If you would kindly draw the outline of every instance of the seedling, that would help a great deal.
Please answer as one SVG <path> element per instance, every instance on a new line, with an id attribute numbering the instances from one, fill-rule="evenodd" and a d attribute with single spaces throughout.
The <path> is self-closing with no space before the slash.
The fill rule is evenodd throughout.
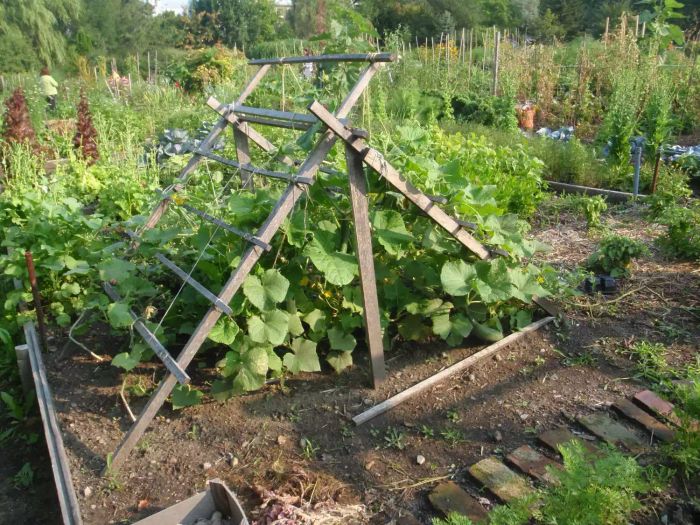
<path id="1" fill-rule="evenodd" d="M 423 437 L 428 438 L 434 438 L 435 433 L 433 428 L 426 425 L 422 425 L 419 430 L 420 433 Z"/>
<path id="2" fill-rule="evenodd" d="M 405 434 L 393 427 L 389 427 L 386 432 L 384 436 L 384 440 L 386 444 L 386 448 L 393 448 L 399 450 L 403 450 L 405 447 Z"/>
<path id="3" fill-rule="evenodd" d="M 310 461 L 315 458 L 317 454 L 321 447 L 315 445 L 311 440 L 307 438 L 303 438 L 301 441 L 302 449 L 302 454 L 304 458 Z"/>
<path id="4" fill-rule="evenodd" d="M 443 439 L 449 443 L 451 447 L 453 447 L 465 440 L 464 434 L 460 430 L 452 428 L 448 428 L 450 429 L 443 430 L 440 434 Z"/>

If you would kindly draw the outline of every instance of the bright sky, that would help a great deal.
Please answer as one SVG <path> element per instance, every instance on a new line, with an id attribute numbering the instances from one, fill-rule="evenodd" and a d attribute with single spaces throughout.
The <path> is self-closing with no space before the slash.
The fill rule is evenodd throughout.
<path id="1" fill-rule="evenodd" d="M 168 10 L 179 12 L 182 12 L 184 8 L 189 4 L 189 0 L 158 0 L 157 7 L 157 12 L 159 13 Z"/>

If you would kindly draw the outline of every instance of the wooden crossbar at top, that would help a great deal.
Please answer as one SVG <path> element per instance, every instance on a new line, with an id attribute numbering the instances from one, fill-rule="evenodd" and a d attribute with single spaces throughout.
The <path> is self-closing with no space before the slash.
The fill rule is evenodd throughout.
<path id="1" fill-rule="evenodd" d="M 397 59 L 396 54 L 386 53 L 339 54 L 317 55 L 269 58 L 249 60 L 249 65 L 273 65 L 309 63 L 338 62 L 368 62 L 372 63 L 383 62 L 393 62 Z"/>

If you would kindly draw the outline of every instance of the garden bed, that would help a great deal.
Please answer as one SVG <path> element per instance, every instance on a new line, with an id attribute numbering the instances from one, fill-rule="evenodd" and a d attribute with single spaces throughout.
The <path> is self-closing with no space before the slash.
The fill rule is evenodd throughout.
<path id="1" fill-rule="evenodd" d="M 632 337 L 666 341 L 673 364 L 687 363 L 695 351 L 692 344 L 700 335 L 691 315 L 680 306 L 697 306 L 698 288 L 697 265 L 667 261 L 657 252 L 635 266 L 633 277 L 623 284 L 623 293 L 634 292 L 618 302 L 573 312 L 570 338 L 562 339 L 563 330 L 552 325 L 464 373 L 412 399 L 366 425 L 355 428 L 347 418 L 482 348 L 478 345 L 450 350 L 441 345 L 405 346 L 389 355 L 390 379 L 377 391 L 368 388 L 366 359 L 339 377 L 330 373 L 298 375 L 283 385 L 270 385 L 261 391 L 220 404 L 209 403 L 175 412 L 165 407 L 119 475 L 99 478 L 107 454 L 112 452 L 131 423 L 119 398 L 122 374 L 107 363 L 98 364 L 76 347 L 47 356 L 47 365 L 85 523 L 132 522 L 202 490 L 207 479 L 219 477 L 240 495 L 248 512 L 255 511 L 265 490 L 314 502 L 364 509 L 365 522 L 382 523 L 405 512 L 425 523 L 435 514 L 424 496 L 435 480 L 450 476 L 465 484 L 465 466 L 483 456 L 533 441 L 532 433 L 565 420 L 564 414 L 585 413 L 639 389 L 639 383 L 631 379 L 630 361 L 614 350 Z M 596 243 L 576 216 L 562 216 L 557 225 L 541 224 L 536 236 L 554 246 L 547 259 L 568 268 L 581 263 Z M 656 233 L 632 208 L 615 209 L 609 218 L 617 231 L 648 242 Z M 96 328 L 84 342 L 101 355 L 115 355 L 127 341 L 111 339 Z M 153 365 L 144 365 L 129 380 L 150 387 L 161 372 Z M 214 371 L 206 366 L 192 370 L 195 384 L 214 378 Z M 654 505 L 665 507 L 674 491 L 664 494 Z M 137 413 L 144 400 L 131 399 L 132 410 Z M 423 466 L 416 463 L 418 454 L 427 458 Z M 306 451 L 299 445 L 302 437 L 307 439 Z M 596 305 L 598 298 L 582 298 Z M 503 441 L 493 439 L 497 429 Z"/>

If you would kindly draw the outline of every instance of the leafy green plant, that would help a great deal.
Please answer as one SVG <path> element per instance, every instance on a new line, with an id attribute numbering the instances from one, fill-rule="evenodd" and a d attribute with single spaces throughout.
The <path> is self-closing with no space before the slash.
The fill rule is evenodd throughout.
<path id="1" fill-rule="evenodd" d="M 448 515 L 445 519 L 437 518 L 432 519 L 432 525 L 473 525 L 473 522 L 468 518 L 455 512 Z"/>
<path id="2" fill-rule="evenodd" d="M 638 341 L 625 350 L 636 362 L 636 368 L 640 377 L 644 378 L 658 384 L 668 377 L 669 370 L 669 366 L 666 360 L 667 349 L 663 344 L 644 341 Z"/>
<path id="3" fill-rule="evenodd" d="M 388 448 L 393 448 L 397 450 L 402 450 L 406 447 L 405 440 L 405 434 L 394 427 L 389 427 L 386 432 L 384 436 L 385 446 Z"/>
<path id="4" fill-rule="evenodd" d="M 599 195 L 588 197 L 581 197 L 578 201 L 578 207 L 585 215 L 588 228 L 591 229 L 599 228 L 601 225 L 601 214 L 605 212 L 608 208 L 605 198 Z"/>
<path id="5" fill-rule="evenodd" d="M 29 462 L 25 462 L 19 471 L 13 476 L 12 481 L 13 486 L 18 489 L 25 489 L 29 487 L 33 484 L 34 480 L 34 470 Z"/>
<path id="6" fill-rule="evenodd" d="M 657 243 L 669 254 L 675 257 L 692 260 L 700 260 L 700 206 L 694 203 L 687 206 L 672 205 L 665 209 L 658 218 L 658 222 L 666 227 L 666 233 L 657 239 Z"/>
<path id="7" fill-rule="evenodd" d="M 629 276 L 629 268 L 633 259 L 643 256 L 648 253 L 648 248 L 641 242 L 621 236 L 612 235 L 604 238 L 599 244 L 597 251 L 592 254 L 586 262 L 586 265 L 591 271 L 604 273 L 616 277 Z"/>
<path id="8" fill-rule="evenodd" d="M 622 525 L 627 523 L 632 513 L 642 507 L 636 495 L 648 493 L 653 487 L 645 477 L 645 469 L 637 464 L 634 458 L 624 456 L 616 450 L 608 449 L 602 457 L 595 456 L 585 450 L 581 444 L 575 441 L 560 448 L 564 464 L 564 469 L 551 469 L 550 473 L 558 479 L 559 483 L 551 486 L 545 493 L 542 506 L 537 512 L 538 518 L 545 523 L 557 522 L 562 523 Z"/>

